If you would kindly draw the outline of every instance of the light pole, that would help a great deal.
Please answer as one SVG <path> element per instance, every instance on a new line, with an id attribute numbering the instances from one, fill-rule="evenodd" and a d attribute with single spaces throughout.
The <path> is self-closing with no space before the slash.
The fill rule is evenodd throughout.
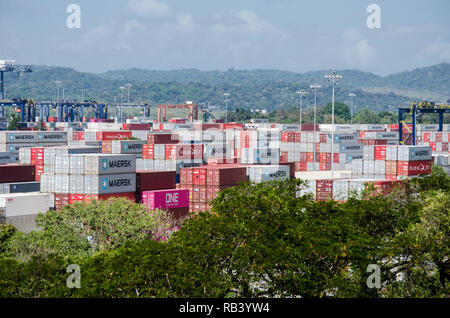
<path id="1" fill-rule="evenodd" d="M 353 111 L 353 97 L 354 97 L 357 95 L 355 94 L 351 92 L 351 93 L 348 94 L 348 95 L 351 99 L 351 124 L 352 126 Z"/>
<path id="2" fill-rule="evenodd" d="M 129 105 L 130 101 L 130 89 L 132 85 L 129 83 L 125 85 L 127 87 L 128 93 L 128 102 L 127 102 Z"/>
<path id="3" fill-rule="evenodd" d="M 228 123 L 228 97 L 231 95 L 228 93 L 224 93 L 223 96 L 225 96 L 226 108 L 226 121 L 224 122 Z"/>
<path id="4" fill-rule="evenodd" d="M 59 89 L 63 84 L 61 81 L 57 80 L 55 83 L 57 87 L 57 113 L 58 121 L 61 121 L 62 119 L 60 108 L 60 104 Z"/>
<path id="5" fill-rule="evenodd" d="M 314 171 L 316 168 L 316 153 L 315 149 L 316 149 L 315 145 L 316 141 L 316 118 L 317 100 L 317 89 L 321 88 L 321 85 L 319 85 L 316 83 L 313 84 L 309 87 L 314 90 L 314 117 L 313 132 L 314 130 L 313 137 L 314 142 L 313 155 L 313 161 Z"/>
<path id="6" fill-rule="evenodd" d="M 296 92 L 299 95 L 300 99 L 300 103 L 299 107 L 300 109 L 299 118 L 300 130 L 303 130 L 301 129 L 302 121 L 302 102 L 303 96 L 307 94 L 309 92 L 302 90 L 300 90 Z"/>
<path id="7" fill-rule="evenodd" d="M 334 132 L 335 128 L 334 123 L 334 114 L 335 94 L 335 85 L 336 81 L 342 78 L 342 76 L 337 74 L 335 70 L 330 74 L 324 76 L 329 80 L 327 81 L 332 81 L 332 132 L 331 161 L 331 165 L 332 179 L 334 176 L 334 168 L 333 164 L 334 160 Z"/>
<path id="8" fill-rule="evenodd" d="M 118 109 L 118 112 L 119 122 L 121 122 L 121 107 L 123 104 L 123 91 L 124 91 L 126 87 L 122 86 L 120 87 L 121 91 L 121 101 L 120 105 Z"/>

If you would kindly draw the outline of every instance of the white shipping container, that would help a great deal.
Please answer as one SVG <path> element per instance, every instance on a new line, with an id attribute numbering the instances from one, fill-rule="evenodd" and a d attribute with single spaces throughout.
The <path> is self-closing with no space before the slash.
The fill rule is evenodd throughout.
<path id="1" fill-rule="evenodd" d="M 4 212 L 4 217 L 8 218 L 9 217 L 28 215 L 32 215 L 40 213 L 44 213 L 54 206 L 53 195 L 47 193 L 32 192 L 28 193 L 0 194 L 0 207 Z"/>
<path id="2" fill-rule="evenodd" d="M 118 154 L 85 154 L 85 174 L 91 174 L 95 175 L 102 174 L 127 173 L 136 173 L 136 155 Z"/>
<path id="3" fill-rule="evenodd" d="M 55 174 L 53 173 L 43 173 L 40 177 L 40 191 L 44 193 L 54 193 L 55 191 Z"/>
<path id="4" fill-rule="evenodd" d="M 69 194 L 70 192 L 70 181 L 69 174 L 55 174 L 55 193 Z"/>
<path id="5" fill-rule="evenodd" d="M 418 161 L 431 160 L 432 156 L 432 148 L 430 147 L 412 146 L 401 146 L 399 147 L 398 148 L 398 161 Z"/>
<path id="6" fill-rule="evenodd" d="M 69 177 L 69 193 L 84 194 L 84 175 L 78 174 L 71 174 Z"/>
<path id="7" fill-rule="evenodd" d="M 398 156 L 398 152 L 399 146 L 390 146 L 386 147 L 386 160 L 395 161 L 397 161 Z"/>
<path id="8" fill-rule="evenodd" d="M 55 173 L 60 174 L 69 174 L 70 170 L 70 159 L 69 155 L 56 155 L 55 158 Z"/>
<path id="9" fill-rule="evenodd" d="M 247 167 L 247 174 L 250 181 L 259 182 L 269 181 L 274 180 L 285 180 L 289 178 L 289 166 L 283 166 L 285 165 L 277 166 L 270 165 L 266 166 L 251 166 Z"/>

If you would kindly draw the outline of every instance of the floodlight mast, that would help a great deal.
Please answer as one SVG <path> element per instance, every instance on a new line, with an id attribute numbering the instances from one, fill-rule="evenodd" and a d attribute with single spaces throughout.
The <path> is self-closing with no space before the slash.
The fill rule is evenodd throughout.
<path id="1" fill-rule="evenodd" d="M 342 75 L 338 75 L 335 70 L 330 74 L 325 76 L 328 80 L 332 82 L 332 139 L 331 160 L 331 173 L 333 179 L 334 175 L 334 168 L 333 164 L 334 160 L 334 133 L 335 129 L 334 120 L 334 116 L 335 96 L 335 85 L 337 81 L 343 77 Z"/>

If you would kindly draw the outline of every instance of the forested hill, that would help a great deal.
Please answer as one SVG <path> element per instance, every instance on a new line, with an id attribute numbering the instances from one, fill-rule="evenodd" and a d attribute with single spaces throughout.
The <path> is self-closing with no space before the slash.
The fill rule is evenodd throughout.
<path id="1" fill-rule="evenodd" d="M 223 105 L 223 95 L 225 91 L 230 93 L 230 107 L 264 108 L 271 110 L 298 104 L 298 96 L 295 92 L 299 89 L 307 89 L 311 83 L 317 82 L 323 86 L 318 92 L 318 104 L 325 104 L 331 100 L 331 86 L 323 76 L 330 71 L 317 71 L 301 73 L 273 70 L 249 70 L 203 71 L 192 69 L 161 71 L 137 69 L 110 71 L 100 74 L 80 72 L 70 68 L 43 66 L 34 66 L 34 72 L 16 77 L 12 74 L 6 73 L 7 98 L 25 97 L 40 100 L 56 99 L 56 80 L 64 82 L 65 98 L 81 99 L 81 88 L 86 88 L 84 97 L 113 103 L 115 95 L 118 102 L 122 99 L 120 87 L 128 83 L 132 85 L 130 91 L 130 102 L 149 101 L 154 104 L 171 102 L 177 103 L 189 100 L 217 105 Z M 345 103 L 349 103 L 348 93 L 352 91 L 356 93 L 355 108 L 363 107 L 378 110 L 394 109 L 399 105 L 406 105 L 415 100 L 430 99 L 444 101 L 450 96 L 450 63 L 441 64 L 382 77 L 374 74 L 355 70 L 341 70 L 337 72 L 343 76 L 336 88 L 336 100 Z M 311 93 L 305 97 L 304 102 L 307 106 L 313 104 L 313 94 Z M 127 99 L 126 89 L 124 95 L 124 103 Z"/>

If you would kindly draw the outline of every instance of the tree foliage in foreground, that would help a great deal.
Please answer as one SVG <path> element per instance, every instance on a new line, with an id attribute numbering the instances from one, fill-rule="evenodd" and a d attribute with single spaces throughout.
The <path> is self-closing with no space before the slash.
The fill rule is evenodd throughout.
<path id="1" fill-rule="evenodd" d="M 25 264 L 9 258 L 0 258 L 0 284 L 2 296 L 101 297 L 296 297 L 449 297 L 449 192 L 445 185 L 449 183 L 449 177 L 434 169 L 432 176 L 406 182 L 387 195 L 379 195 L 370 189 L 361 195 L 352 197 L 345 203 L 313 201 L 310 196 L 295 197 L 298 189 L 304 185 L 300 180 L 271 182 L 256 184 L 248 183 L 222 191 L 213 202 L 213 213 L 201 213 L 184 222 L 182 228 L 164 243 L 153 240 L 129 241 L 117 248 L 106 249 L 80 259 L 81 289 L 68 289 L 65 284 L 67 277 L 63 261 L 53 256 L 46 258 L 35 257 Z M 370 274 L 367 270 L 369 264 L 379 265 L 381 272 L 381 288 L 368 288 L 367 281 Z"/>
<path id="2" fill-rule="evenodd" d="M 73 261 L 93 254 L 100 251 L 117 248 L 127 241 L 139 241 L 147 239 L 154 239 L 164 235 L 167 230 L 177 224 L 163 211 L 149 211 L 142 205 L 136 204 L 123 198 L 113 200 L 95 201 L 88 204 L 78 203 L 66 206 L 62 211 L 48 211 L 44 214 L 40 214 L 36 219 L 39 230 L 28 233 L 18 232 L 11 236 L 5 244 L 6 254 L 25 262 L 33 257 L 46 256 L 54 254 Z"/>

